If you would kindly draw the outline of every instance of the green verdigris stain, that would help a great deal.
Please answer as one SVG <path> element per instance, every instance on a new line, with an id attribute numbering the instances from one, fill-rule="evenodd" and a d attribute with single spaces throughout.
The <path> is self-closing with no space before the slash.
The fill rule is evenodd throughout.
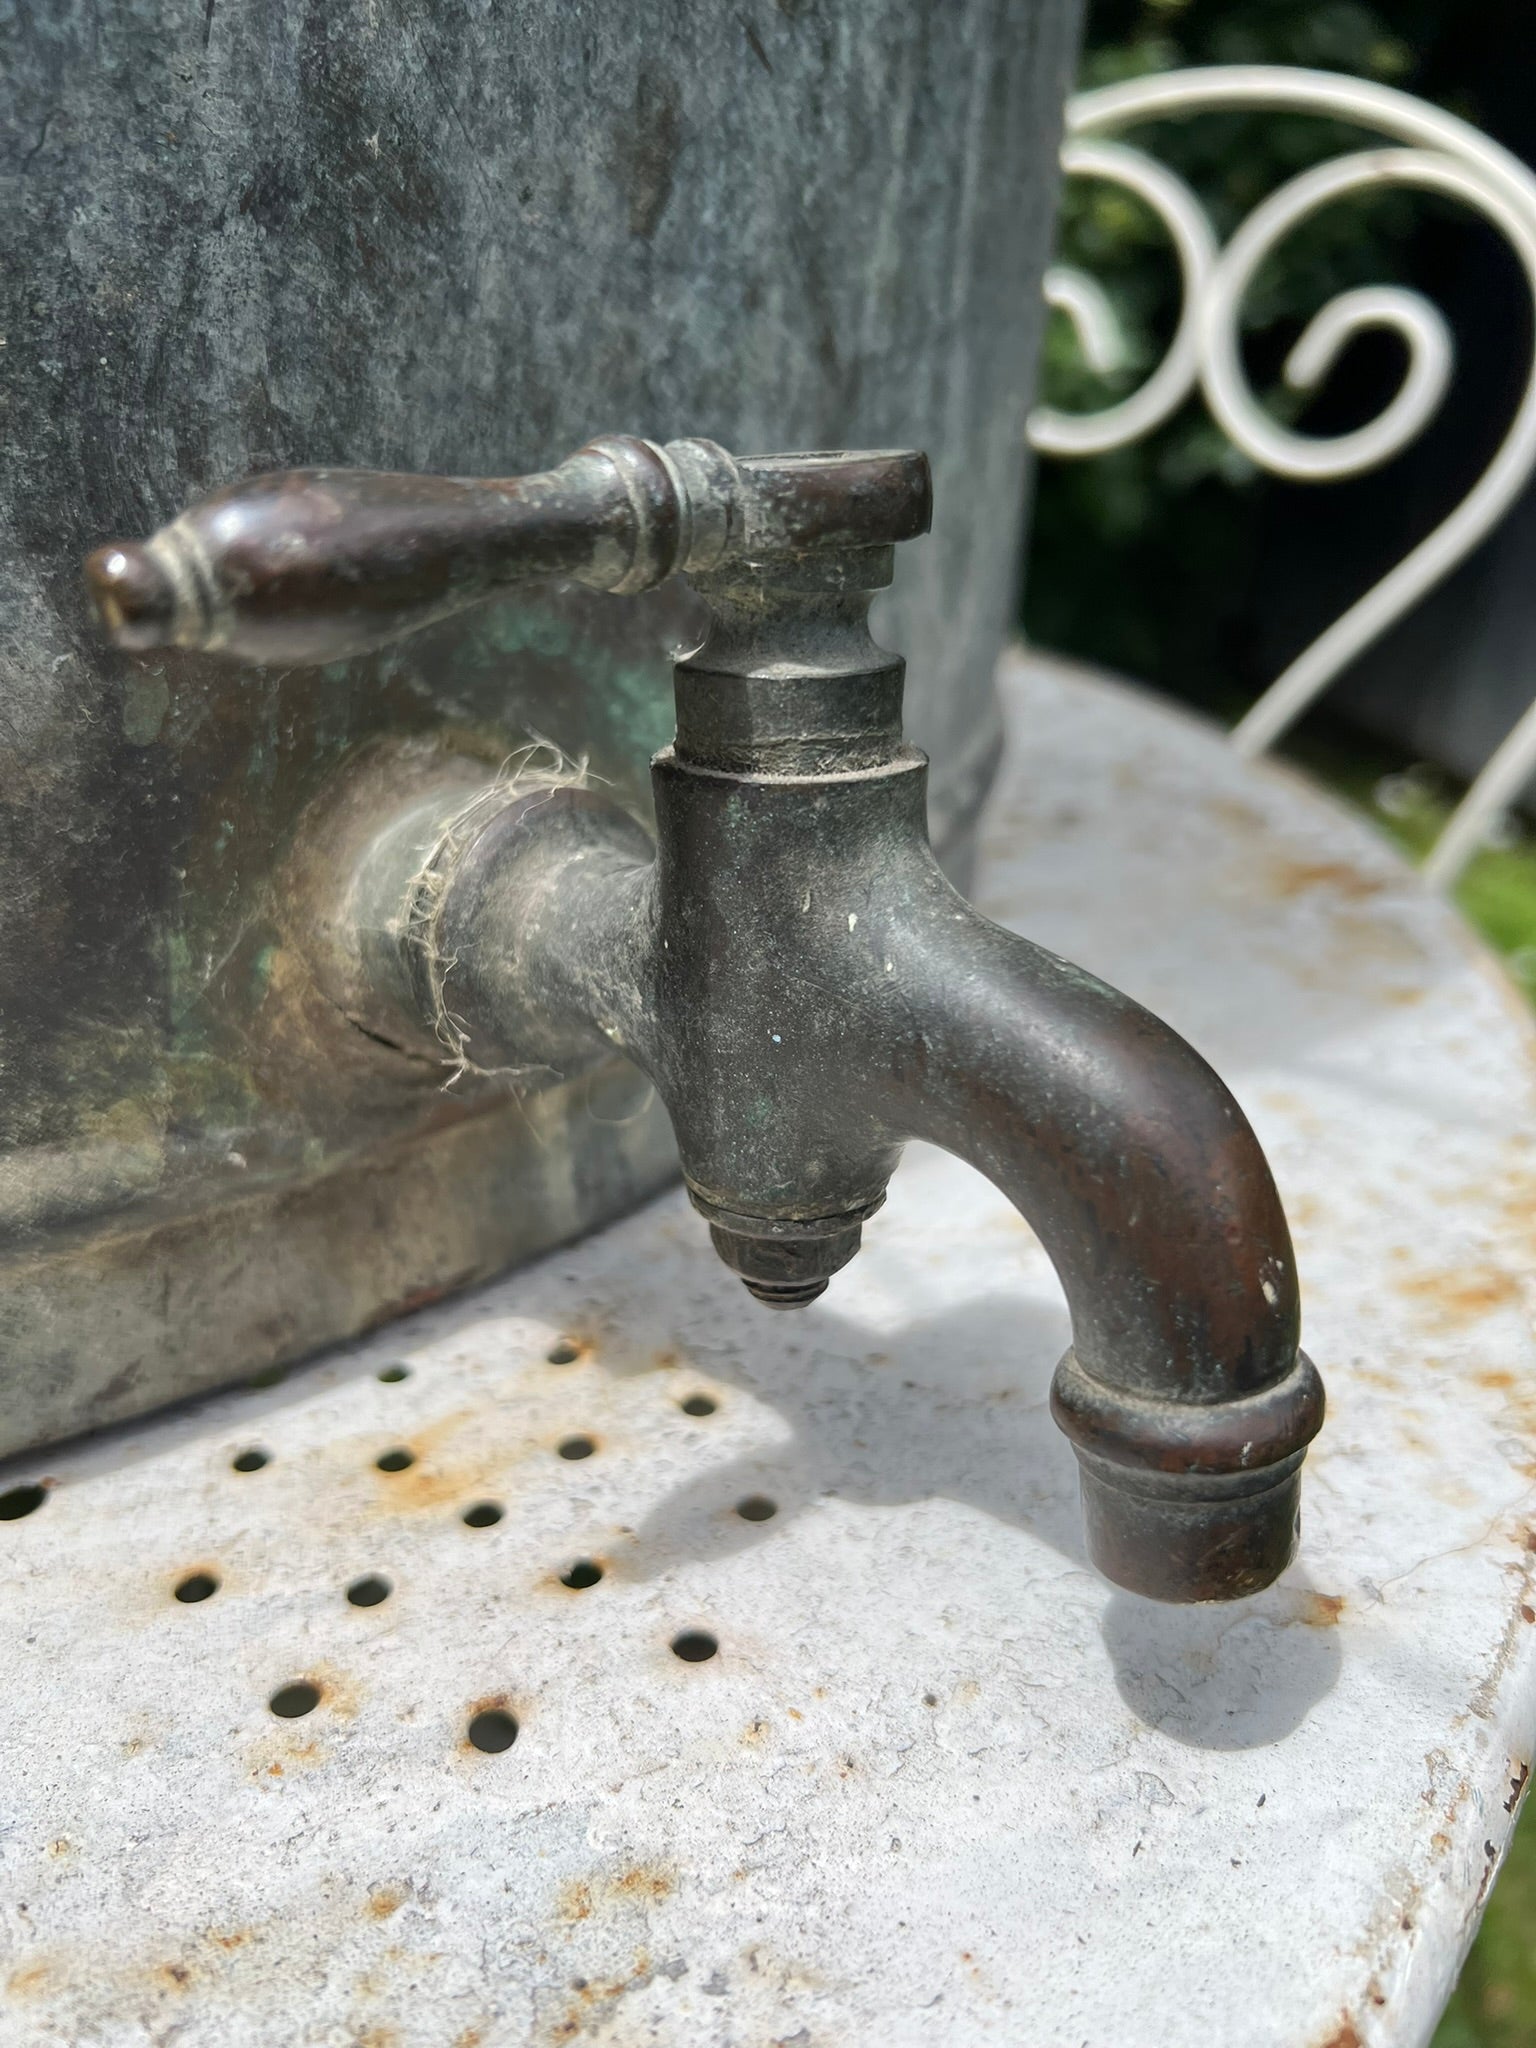
<path id="1" fill-rule="evenodd" d="M 547 659 L 576 660 L 578 647 L 585 638 L 574 630 L 570 621 L 536 605 L 500 605 L 488 616 L 489 636 L 499 652 L 506 655 L 533 654 Z"/>
<path id="2" fill-rule="evenodd" d="M 570 665 L 590 712 L 595 712 L 613 735 L 620 754 L 654 753 L 670 741 L 673 721 L 670 665 L 662 659 L 625 659 L 574 620 L 534 604 L 497 606 L 487 617 L 487 638 L 500 656 L 529 656 Z"/>
<path id="3" fill-rule="evenodd" d="M 654 665 L 616 665 L 607 673 L 607 686 L 611 694 L 611 723 L 614 729 L 626 736 L 631 746 L 638 745 L 651 755 L 667 745 L 673 737 L 674 717 L 672 691 L 665 683 L 658 688 L 658 670 Z"/>
<path id="4" fill-rule="evenodd" d="M 267 992 L 278 951 L 276 944 L 267 944 L 258 951 L 252 963 L 251 976 L 251 997 L 253 1005 L 259 1007 Z"/>
<path id="5" fill-rule="evenodd" d="M 169 925 L 165 931 L 163 941 L 170 1014 L 174 1026 L 179 1029 L 196 1000 L 200 988 L 194 977 L 192 949 L 186 932 L 180 925 Z"/>
<path id="6" fill-rule="evenodd" d="M 162 670 L 142 670 L 130 674 L 123 688 L 122 725 L 125 738 L 133 745 L 148 746 L 160 736 L 169 704 L 169 687 Z"/>

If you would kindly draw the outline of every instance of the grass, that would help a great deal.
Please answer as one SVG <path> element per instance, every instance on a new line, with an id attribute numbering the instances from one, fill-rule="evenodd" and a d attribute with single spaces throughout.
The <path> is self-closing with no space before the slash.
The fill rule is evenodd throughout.
<path id="1" fill-rule="evenodd" d="M 1412 857 L 1428 852 L 1463 790 L 1443 771 L 1399 757 L 1330 726 L 1307 730 L 1284 750 L 1292 760 L 1356 806 Z M 1516 819 L 1509 819 L 1497 842 L 1482 848 L 1465 870 L 1454 894 L 1464 916 L 1502 957 L 1513 978 L 1536 999 L 1536 841 Z M 1536 2041 L 1534 2030 L 1525 2047 Z"/>
<path id="2" fill-rule="evenodd" d="M 1536 2033 L 1536 1805 L 1532 1805 L 1521 1819 L 1455 1991 L 1433 2038 L 1432 2048 L 1534 2048 Z M 1325 726 L 1307 731 L 1286 749 L 1295 762 L 1358 807 L 1412 856 L 1427 852 L 1460 792 L 1441 772 L 1390 757 L 1350 734 Z M 1471 861 L 1457 888 L 1456 901 L 1463 914 L 1504 959 L 1514 979 L 1536 1001 L 1536 841 L 1514 823 Z"/>
<path id="3" fill-rule="evenodd" d="M 1515 1831 L 1507 1859 L 1489 1899 L 1485 1915 L 1453 1995 L 1433 2039 L 1432 2048 L 1530 2048 L 1536 2037 L 1536 1831 L 1528 1809 Z"/>

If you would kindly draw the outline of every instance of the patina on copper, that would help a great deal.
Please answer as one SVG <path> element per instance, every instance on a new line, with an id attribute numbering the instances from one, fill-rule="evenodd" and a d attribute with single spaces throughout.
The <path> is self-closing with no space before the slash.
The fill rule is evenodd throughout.
<path id="1" fill-rule="evenodd" d="M 709 635 L 677 668 L 675 740 L 653 762 L 657 843 L 620 806 L 586 788 L 485 792 L 423 851 L 417 828 L 378 832 L 351 892 L 378 938 L 359 950 L 405 1041 L 451 1014 L 461 1059 L 562 1081 L 620 1049 L 651 1079 L 670 1114 L 689 1190 L 721 1254 L 758 1298 L 778 1308 L 813 1300 L 854 1253 L 907 1139 L 923 1138 L 971 1161 L 1011 1197 L 1051 1255 L 1071 1308 L 1074 1341 L 1053 1386 L 1053 1412 L 1078 1451 L 1092 1556 L 1117 1583 L 1169 1601 L 1240 1597 L 1271 1582 L 1294 1552 L 1302 1456 L 1322 1420 L 1322 1386 L 1299 1346 L 1299 1303 L 1291 1240 L 1268 1166 L 1242 1112 L 1216 1075 L 1167 1025 L 1102 982 L 979 916 L 944 876 L 927 842 L 925 758 L 901 734 L 902 661 L 869 638 L 868 601 L 889 582 L 895 544 L 927 528 L 931 492 L 925 461 L 910 453 L 733 459 L 707 442 L 650 446 L 609 438 L 527 485 L 453 483 L 454 519 L 443 522 L 444 482 L 423 480 L 420 548 L 410 546 L 409 479 L 300 474 L 223 493 L 175 523 L 200 551 L 198 602 L 173 605 L 171 631 L 251 656 L 329 659 L 356 631 L 403 631 L 551 565 L 627 590 L 685 568 L 710 609 Z M 113 558 L 139 560 L 119 543 L 92 570 L 112 623 Z M 269 510 L 292 508 L 293 548 Z"/>
<path id="2" fill-rule="evenodd" d="M 934 764 L 934 843 L 961 875 L 1001 737 L 991 675 L 1013 610 L 1029 469 L 1023 434 L 1044 315 L 1038 292 L 1056 217 L 1056 149 L 1079 29 L 1071 0 L 786 0 L 754 20 L 705 0 L 641 8 L 440 0 L 393 17 L 374 1 L 57 3 L 10 16 L 4 39 L 14 158 L 3 320 L 8 458 L 0 475 L 0 1073 L 0 1455 L 117 1421 L 345 1340 L 392 1307 L 521 1260 L 617 1215 L 677 1172 L 664 1111 L 618 1125 L 541 1095 L 539 1130 L 505 1090 L 404 1057 L 327 999 L 331 967 L 296 921 L 297 900 L 321 901 L 330 808 L 422 745 L 491 772 L 542 737 L 648 823 L 650 757 L 670 733 L 672 655 L 698 635 L 702 607 L 680 580 L 622 599 L 573 581 L 532 583 L 318 674 L 278 660 L 258 673 L 179 646 L 122 654 L 96 632 L 78 561 L 109 535 L 143 536 L 235 478 L 305 466 L 478 477 L 547 472 L 600 426 L 713 435 L 729 447 L 934 446 L 947 509 L 887 600 L 928 683 L 907 711 Z M 395 1162 L 407 1153 L 437 1186 L 430 1206 L 402 1199 Z"/>

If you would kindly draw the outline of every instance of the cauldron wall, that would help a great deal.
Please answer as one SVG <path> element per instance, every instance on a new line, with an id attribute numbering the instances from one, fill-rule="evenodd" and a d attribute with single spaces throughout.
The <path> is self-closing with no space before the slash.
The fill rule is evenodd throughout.
<path id="1" fill-rule="evenodd" d="M 640 1199 L 672 1170 L 664 1117 L 600 1121 L 582 1089 L 549 1088 L 527 1112 L 493 1089 L 459 1095 L 351 1028 L 316 983 L 308 918 L 324 893 L 325 813 L 345 786 L 359 805 L 462 752 L 497 761 L 534 733 L 585 759 L 643 813 L 646 759 L 670 729 L 669 654 L 694 626 L 686 591 L 627 602 L 556 590 L 492 607 L 383 654 L 320 673 L 243 672 L 198 658 L 128 660 L 106 652 L 85 614 L 77 563 L 106 534 L 149 530 L 201 491 L 254 469 L 300 462 L 505 474 L 555 461 L 595 430 L 712 435 L 734 448 L 917 444 L 933 454 L 939 510 L 932 539 L 908 550 L 883 629 L 910 657 L 909 727 L 935 759 L 934 837 L 959 862 L 998 741 L 990 672 L 1012 608 L 1025 480 L 1023 440 L 1056 190 L 1053 162 L 1078 25 L 1066 0 L 656 0 L 628 9 L 586 0 L 205 0 L 56 1 L 12 16 L 6 461 L 0 467 L 0 1245 L 0 1451 L 66 1433 L 294 1355 L 549 1245 Z"/>

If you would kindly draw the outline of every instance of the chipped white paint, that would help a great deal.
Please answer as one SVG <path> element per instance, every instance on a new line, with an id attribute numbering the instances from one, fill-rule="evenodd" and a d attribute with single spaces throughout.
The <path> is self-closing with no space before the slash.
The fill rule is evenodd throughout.
<path id="1" fill-rule="evenodd" d="M 931 1152 L 906 1162 L 857 1262 L 799 1317 L 755 1309 L 677 1197 L 508 1281 L 290 1376 L 14 1473 L 54 1481 L 44 1508 L 0 1527 L 5 1766 L 0 1776 L 0 2042 L 68 2048 L 521 2048 L 528 2043 L 1060 2048 L 1415 2048 L 1427 2038 L 1507 1833 L 1536 1724 L 1536 1630 L 1526 1526 L 1536 1515 L 1536 1368 L 1525 1299 L 1536 1194 L 1528 1025 L 1516 999 L 1446 910 L 1379 843 L 1280 768 L 1241 764 L 1213 731 L 1107 686 L 1042 675 L 1011 679 L 1017 747 L 989 821 L 985 905 L 1164 1010 L 1231 1078 L 1271 1151 L 1297 1228 L 1311 1348 L 1330 1384 L 1331 1419 L 1308 1464 L 1303 1559 L 1278 1589 L 1231 1609 L 1162 1611 L 1108 1589 L 1083 1564 L 1072 1460 L 1044 1408 L 1066 1321 L 1048 1264 L 1014 1214 L 975 1175 Z M 501 1701 L 521 1723 L 503 1754 L 465 1746 L 471 1712 Z M 306 1719 L 274 1719 L 268 1695 L 306 1677 L 326 1695 Z M 687 1665 L 668 1646 L 690 1627 L 719 1637 L 717 1657 Z M 179 1605 L 172 1588 L 198 1568 L 222 1580 L 212 1599 Z M 349 1606 L 345 1588 L 369 1573 L 393 1582 L 382 1605 Z M 584 1591 L 559 1583 L 578 1558 L 607 1573 Z M 374 1460 L 403 1444 L 417 1462 L 388 1474 Z"/>

